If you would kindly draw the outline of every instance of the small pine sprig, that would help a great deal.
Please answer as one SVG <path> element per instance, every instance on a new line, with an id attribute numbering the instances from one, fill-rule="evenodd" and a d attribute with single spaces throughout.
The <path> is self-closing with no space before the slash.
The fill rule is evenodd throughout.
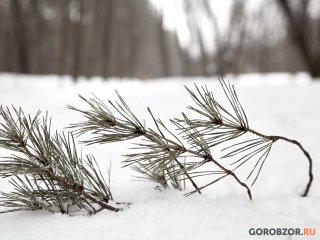
<path id="1" fill-rule="evenodd" d="M 70 125 L 75 135 L 79 136 L 85 133 L 92 133 L 92 137 L 81 142 L 88 144 L 101 144 L 124 141 L 136 138 L 141 138 L 144 142 L 135 144 L 135 153 L 126 155 L 125 166 L 134 165 L 132 169 L 145 176 L 139 179 L 150 180 L 158 184 L 158 188 L 166 188 L 170 186 L 176 189 L 182 189 L 183 185 L 180 180 L 182 179 L 184 174 L 188 175 L 179 159 L 180 152 L 179 145 L 165 136 L 159 127 L 161 127 L 168 131 L 164 124 L 159 120 L 155 119 L 150 109 L 148 110 L 153 119 L 157 129 L 156 131 L 150 128 L 146 128 L 130 109 L 118 92 L 117 93 L 119 101 L 113 102 L 109 100 L 108 102 L 115 112 L 114 114 L 110 108 L 95 96 L 89 99 L 80 96 L 80 98 L 86 102 L 90 108 L 89 110 L 83 110 L 70 106 L 69 109 L 82 113 L 86 120 L 82 122 Z M 177 174 L 173 170 L 176 165 L 171 162 L 175 162 L 183 174 Z M 196 188 L 196 185 L 191 178 L 188 178 Z"/>
<path id="2" fill-rule="evenodd" d="M 197 113 L 203 118 L 200 119 L 184 120 L 175 119 L 176 125 L 178 124 L 181 131 L 183 132 L 187 129 L 196 132 L 203 137 L 209 148 L 213 147 L 222 143 L 228 145 L 222 149 L 223 154 L 222 159 L 231 159 L 232 173 L 245 164 L 252 162 L 253 164 L 251 169 L 247 176 L 246 181 L 251 179 L 251 185 L 255 184 L 259 176 L 273 145 L 276 141 L 281 140 L 294 144 L 300 148 L 308 160 L 309 166 L 308 174 L 309 178 L 308 182 L 302 196 L 307 196 L 313 180 L 312 165 L 312 160 L 309 153 L 305 150 L 299 142 L 282 136 L 271 136 L 260 133 L 250 128 L 247 117 L 236 93 L 234 86 L 220 78 L 220 83 L 231 108 L 229 111 L 213 97 L 213 93 L 208 90 L 206 86 L 201 87 L 195 86 L 196 92 L 186 87 L 197 107 L 189 106 L 189 109 Z M 186 136 L 187 141 L 192 142 L 192 138 Z M 247 138 L 240 138 L 245 135 Z"/>
<path id="3" fill-rule="evenodd" d="M 88 155 L 84 158 L 78 154 L 73 136 L 70 134 L 66 134 L 51 133 L 51 121 L 47 115 L 41 120 L 39 111 L 34 117 L 25 115 L 21 108 L 13 108 L 11 109 L 0 106 L 0 116 L 2 120 L 0 124 L 0 147 L 10 150 L 13 154 L 0 160 L 0 177 L 4 178 L 11 177 L 10 181 L 13 187 L 13 191 L 8 193 L 0 192 L 0 206 L 8 209 L 1 212 L 28 211 L 43 209 L 52 212 L 58 212 L 72 214 L 80 210 L 92 214 L 105 209 L 112 211 L 118 211 L 122 209 L 110 205 L 109 202 L 112 201 L 112 195 L 109 187 L 105 181 L 93 156 Z"/>

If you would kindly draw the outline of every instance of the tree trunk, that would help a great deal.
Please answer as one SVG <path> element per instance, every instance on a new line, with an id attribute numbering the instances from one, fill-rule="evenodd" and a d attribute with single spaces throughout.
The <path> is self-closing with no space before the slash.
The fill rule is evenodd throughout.
<path id="1" fill-rule="evenodd" d="M 25 18 L 21 4 L 20 0 L 12 0 L 11 3 L 14 26 L 15 39 L 17 51 L 18 64 L 18 68 L 21 73 L 30 73 L 30 68 L 28 58 L 28 50 L 25 27 L 24 24 L 26 19 Z"/>
<path id="2" fill-rule="evenodd" d="M 302 7 L 297 10 L 292 8 L 287 0 L 278 0 L 278 3 L 284 14 L 287 19 L 287 21 L 289 32 L 293 41 L 296 45 L 300 52 L 306 67 L 310 74 L 313 78 L 320 77 L 320 65 L 319 67 L 320 60 L 320 56 L 312 54 L 314 49 L 311 48 L 310 40 L 312 33 L 310 23 L 311 20 L 309 19 L 307 11 L 308 7 L 310 1 L 308 0 L 301 1 Z"/>

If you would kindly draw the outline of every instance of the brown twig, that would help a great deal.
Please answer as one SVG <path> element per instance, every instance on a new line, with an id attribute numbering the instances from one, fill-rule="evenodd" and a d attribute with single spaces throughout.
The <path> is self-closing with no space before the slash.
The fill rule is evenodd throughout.
<path id="1" fill-rule="evenodd" d="M 242 131 L 249 132 L 255 135 L 272 141 L 275 142 L 278 140 L 281 140 L 297 145 L 301 150 L 306 157 L 309 163 L 309 170 L 308 168 L 309 179 L 306 187 L 303 194 L 300 196 L 305 197 L 308 195 L 308 194 L 313 181 L 313 175 L 312 171 L 313 163 L 312 159 L 310 155 L 303 147 L 298 141 L 287 138 L 282 136 L 270 135 L 266 135 L 256 131 L 250 128 L 237 128 L 231 125 L 221 122 L 219 125 L 230 128 L 235 128 Z M 216 123 L 217 122 L 213 123 L 216 124 Z"/>
<path id="2" fill-rule="evenodd" d="M 202 154 L 183 147 L 182 147 L 179 149 L 183 152 L 187 152 L 212 162 L 221 169 L 225 172 L 228 174 L 226 175 L 231 175 L 242 187 L 246 188 L 249 199 L 252 200 L 252 196 L 250 188 L 243 182 L 240 180 L 234 172 L 226 168 L 222 165 L 210 155 Z"/>
<path id="3" fill-rule="evenodd" d="M 105 209 L 116 212 L 123 210 L 120 208 L 116 208 L 109 205 L 97 199 L 88 193 L 84 191 L 84 187 L 73 183 L 73 182 L 68 181 L 67 179 L 61 176 L 55 174 L 51 168 L 45 168 L 47 169 L 43 169 L 50 178 L 51 179 L 57 182 L 67 189 L 77 193 L 87 199 L 88 199 L 97 204 L 101 206 L 100 210 Z"/>

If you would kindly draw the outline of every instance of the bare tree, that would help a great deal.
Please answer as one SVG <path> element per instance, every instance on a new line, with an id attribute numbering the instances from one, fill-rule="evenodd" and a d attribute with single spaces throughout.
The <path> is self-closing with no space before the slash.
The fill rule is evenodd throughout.
<path id="1" fill-rule="evenodd" d="M 163 19 L 160 19 L 158 24 L 160 47 L 160 52 L 162 61 L 163 75 L 166 76 L 170 76 L 170 60 L 167 53 L 168 49 L 166 34 L 164 34 L 163 27 Z"/>
<path id="2" fill-rule="evenodd" d="M 319 44 L 320 38 L 319 30 L 320 24 L 320 15 L 317 20 L 313 20 L 308 12 L 308 9 L 310 5 L 310 0 L 293 1 L 285 0 L 277 0 L 278 4 L 282 10 L 284 15 L 287 19 L 288 29 L 291 37 L 294 42 L 299 50 L 304 61 L 307 69 L 312 77 L 320 77 L 320 69 L 319 65 L 320 59 L 320 48 Z M 318 25 L 317 28 L 313 25 Z"/>

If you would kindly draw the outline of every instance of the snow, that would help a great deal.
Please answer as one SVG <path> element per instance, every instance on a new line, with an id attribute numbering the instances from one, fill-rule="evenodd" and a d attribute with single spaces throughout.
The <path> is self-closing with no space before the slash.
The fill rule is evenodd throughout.
<path id="1" fill-rule="evenodd" d="M 43 211 L 14 213 L 0 215 L 0 239 L 12 240 L 27 239 L 135 239 L 140 240 L 149 239 L 290 239 L 288 236 L 249 236 L 249 228 L 317 228 L 317 236 L 312 237 L 298 236 L 291 236 L 291 239 L 315 239 L 320 236 L 320 186 L 319 182 L 320 158 L 319 138 L 320 128 L 320 82 L 311 81 L 306 74 L 289 75 L 284 73 L 263 75 L 255 74 L 241 75 L 237 77 L 229 76 L 225 79 L 234 81 L 240 99 L 247 114 L 251 127 L 267 134 L 281 135 L 300 141 L 314 159 L 314 170 L 315 178 L 309 197 L 305 198 L 298 197 L 303 190 L 307 181 L 307 161 L 299 149 L 287 143 L 276 143 L 267 161 L 258 181 L 252 190 L 254 201 L 248 201 L 246 193 L 230 178 L 206 189 L 203 195 L 193 195 L 187 198 L 183 197 L 184 192 L 170 190 L 163 192 L 156 191 L 153 184 L 143 182 L 133 181 L 135 173 L 129 168 L 121 168 L 122 155 L 128 151 L 129 143 L 121 143 L 89 147 L 83 146 L 82 149 L 95 155 L 104 172 L 112 160 L 111 189 L 116 201 L 133 203 L 128 210 L 118 213 L 103 211 L 91 217 L 83 216 L 71 217 L 59 214 L 51 214 Z M 184 89 L 183 84 L 192 87 L 194 82 L 207 84 L 219 98 L 223 95 L 216 78 L 192 78 L 184 79 L 174 78 L 145 81 L 134 79 L 112 79 L 105 81 L 99 77 L 89 81 L 82 79 L 76 83 L 68 77 L 46 76 L 31 76 L 7 74 L 0 74 L 0 104 L 20 106 L 28 113 L 35 113 L 38 109 L 49 112 L 53 119 L 53 127 L 58 130 L 82 119 L 80 115 L 67 109 L 66 104 L 82 108 L 86 105 L 78 98 L 77 93 L 87 97 L 93 93 L 103 100 L 116 99 L 114 91 L 118 90 L 140 119 L 144 120 L 147 126 L 152 125 L 146 109 L 149 105 L 154 114 L 163 120 L 179 116 L 192 101 Z M 11 188 L 6 181 L 0 180 L 0 191 L 7 191 Z"/>

